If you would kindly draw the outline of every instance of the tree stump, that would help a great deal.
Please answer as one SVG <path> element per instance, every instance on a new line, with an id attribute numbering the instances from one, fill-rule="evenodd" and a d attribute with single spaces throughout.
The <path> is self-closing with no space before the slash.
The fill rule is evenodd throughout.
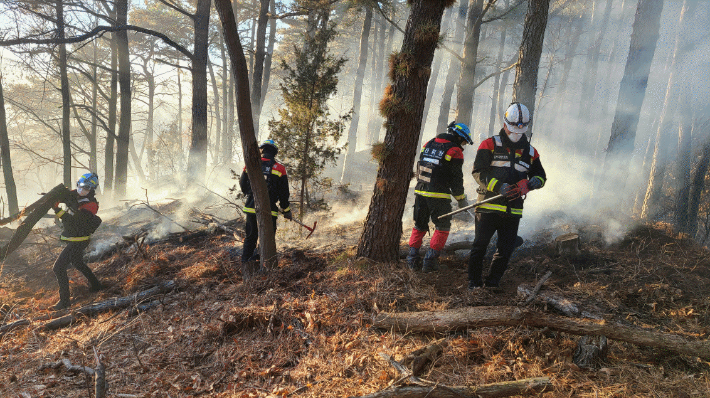
<path id="1" fill-rule="evenodd" d="M 597 368 L 605 358 L 608 351 L 608 344 L 607 339 L 604 335 L 598 336 L 590 336 L 586 335 L 581 337 L 577 344 L 577 347 L 573 355 L 573 362 L 581 368 Z"/>
<path id="2" fill-rule="evenodd" d="M 559 255 L 567 257 L 572 256 L 577 256 L 581 254 L 579 247 L 579 235 L 575 233 L 570 233 L 561 235 L 555 238 L 556 247 Z"/>

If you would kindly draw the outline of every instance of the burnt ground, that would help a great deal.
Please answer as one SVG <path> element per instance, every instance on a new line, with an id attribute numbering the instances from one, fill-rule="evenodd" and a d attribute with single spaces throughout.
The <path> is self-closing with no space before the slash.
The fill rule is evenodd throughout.
<path id="1" fill-rule="evenodd" d="M 707 339 L 710 328 L 710 252 L 660 224 L 638 226 L 617 243 L 608 246 L 595 234 L 582 234 L 581 255 L 573 257 L 559 257 L 553 243 L 554 233 L 541 231 L 537 242 L 528 242 L 516 252 L 500 289 L 466 290 L 466 258 L 453 252 L 442 256 L 446 269 L 429 275 L 409 271 L 404 264 L 378 264 L 353 257 L 360 224 L 319 228 L 320 242 L 289 239 L 289 246 L 280 246 L 279 267 L 245 281 L 230 251 L 236 246 L 233 234 L 221 230 L 177 233 L 151 243 L 124 245 L 109 251 L 90 265 L 109 288 L 90 295 L 84 277 L 71 270 L 73 308 L 147 289 L 162 281 L 174 280 L 178 288 L 159 297 L 152 309 L 136 314 L 126 309 L 79 319 L 73 326 L 54 331 L 42 331 L 42 324 L 56 315 L 47 309 L 57 300 L 56 285 L 50 266 L 61 249 L 54 241 L 56 230 L 37 231 L 4 265 L 0 282 L 2 325 L 18 319 L 32 319 L 30 326 L 19 327 L 0 337 L 0 397 L 90 397 L 92 381 L 86 375 L 51 366 L 64 358 L 76 365 L 95 366 L 94 349 L 106 363 L 109 396 L 136 397 L 260 397 L 275 396 L 324 397 L 360 396 L 382 390 L 401 377 L 380 356 L 381 352 L 399 359 L 443 336 L 447 345 L 440 357 L 421 377 L 448 385 L 474 385 L 541 376 L 550 377 L 553 386 L 539 395 L 545 397 L 710 397 L 709 360 L 611 341 L 607 357 L 590 368 L 581 368 L 571 361 L 579 336 L 522 327 L 493 327 L 470 329 L 439 336 L 395 333 L 372 328 L 372 319 L 377 313 L 450 309 L 471 306 L 518 305 L 517 286 L 534 283 L 549 270 L 553 274 L 542 290 L 566 296 L 585 311 L 615 322 L 676 334 L 691 340 Z M 530 305 L 542 312 L 556 311 L 538 299 Z M 109 223 L 101 229 L 111 232 Z M 230 225 L 239 232 L 239 223 Z"/>

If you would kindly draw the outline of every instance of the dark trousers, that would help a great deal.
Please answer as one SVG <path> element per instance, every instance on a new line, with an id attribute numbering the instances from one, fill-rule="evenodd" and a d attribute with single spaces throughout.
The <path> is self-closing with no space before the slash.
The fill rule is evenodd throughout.
<path id="1" fill-rule="evenodd" d="M 438 231 L 449 231 L 451 226 L 451 217 L 446 217 L 439 219 L 438 216 L 451 212 L 452 208 L 450 199 L 436 198 L 427 197 L 420 195 L 415 195 L 414 211 L 413 213 L 415 225 L 416 228 L 421 231 L 428 231 L 428 225 L 430 218 Z"/>
<path id="2" fill-rule="evenodd" d="M 507 267 L 511 256 L 515 247 L 520 218 L 501 213 L 476 213 L 475 218 L 475 236 L 470 255 L 468 267 L 468 280 L 480 285 L 482 281 L 483 262 L 487 249 L 488 245 L 494 233 L 498 233 L 497 248 L 491 263 L 491 268 L 488 276 L 486 282 L 493 285 L 497 285 L 502 277 Z"/>
<path id="3" fill-rule="evenodd" d="M 83 259 L 84 251 L 89 245 L 89 240 L 76 242 L 67 242 L 66 246 L 57 259 L 54 264 L 53 269 L 59 286 L 60 300 L 68 303 L 70 299 L 70 291 L 67 271 L 72 266 L 81 272 L 88 280 L 91 288 L 95 289 L 100 288 L 101 284 L 91 270 L 86 264 Z"/>
<path id="4" fill-rule="evenodd" d="M 252 213 L 246 213 L 245 236 L 241 260 L 244 262 L 248 261 L 253 255 L 257 245 L 258 237 L 258 226 L 256 214 Z M 272 216 L 274 231 L 275 232 L 277 228 L 277 217 Z"/>

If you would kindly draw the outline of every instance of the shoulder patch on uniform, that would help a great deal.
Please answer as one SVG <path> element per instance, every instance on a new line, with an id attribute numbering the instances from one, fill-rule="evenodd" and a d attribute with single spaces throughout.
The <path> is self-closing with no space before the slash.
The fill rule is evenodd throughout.
<path id="1" fill-rule="evenodd" d="M 485 140 L 480 143 L 478 150 L 488 150 L 493 151 L 494 149 L 494 143 L 492 138 L 489 138 Z"/>
<path id="2" fill-rule="evenodd" d="M 447 151 L 447 155 L 448 155 L 453 159 L 464 159 L 463 152 L 463 150 L 459 147 L 456 146 L 451 148 Z"/>
<path id="3" fill-rule="evenodd" d="M 277 162 L 277 163 L 274 164 L 273 169 L 279 172 L 283 175 L 285 175 L 287 174 L 286 169 L 283 165 Z"/>

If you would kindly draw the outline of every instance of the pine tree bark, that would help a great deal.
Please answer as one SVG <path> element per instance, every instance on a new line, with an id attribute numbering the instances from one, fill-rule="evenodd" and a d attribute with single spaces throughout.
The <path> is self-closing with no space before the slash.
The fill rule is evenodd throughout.
<path id="1" fill-rule="evenodd" d="M 386 88 L 381 107 L 386 117 L 386 134 L 382 149 L 374 190 L 364 228 L 357 247 L 357 256 L 385 262 L 398 260 L 398 250 L 402 232 L 402 218 L 416 152 L 430 70 L 438 40 L 444 10 L 452 2 L 440 0 L 415 0 L 410 3 L 410 12 L 400 52 L 392 55 L 391 72 L 392 83 Z"/>
<path id="2" fill-rule="evenodd" d="M 4 180 L 8 202 L 8 209 L 10 214 L 15 214 L 19 213 L 19 209 L 17 195 L 17 191 L 12 167 L 10 147 L 5 109 L 3 89 L 2 74 L 0 74 L 0 158 L 2 166 Z"/>
<path id="3" fill-rule="evenodd" d="M 481 26 L 484 13 L 483 6 L 485 0 L 473 0 L 470 5 L 467 19 L 466 30 L 466 35 L 464 43 L 463 56 L 458 82 L 457 99 L 457 112 L 456 121 L 471 126 L 473 107 L 475 78 L 479 43 L 481 36 Z"/>
<path id="4" fill-rule="evenodd" d="M 542 53 L 544 37 L 549 11 L 549 6 L 550 0 L 530 0 L 529 2 L 519 54 L 519 60 L 516 69 L 516 75 L 513 87 L 513 101 L 525 104 L 528 108 L 531 115 L 534 115 L 535 103 L 539 66 Z M 532 135 L 533 124 L 531 119 L 527 134 L 528 136 Z"/>
<path id="5" fill-rule="evenodd" d="M 355 80 L 353 96 L 353 111 L 348 133 L 348 147 L 343 162 L 343 167 L 341 175 L 341 184 L 351 183 L 353 170 L 350 170 L 349 165 L 356 150 L 357 142 L 357 135 L 361 109 L 362 88 L 368 56 L 368 44 L 370 31 L 372 24 L 372 7 L 365 5 L 365 16 L 361 33 L 359 57 Z"/>
<path id="6" fill-rule="evenodd" d="M 601 192 L 616 192 L 624 188 L 629 167 L 629 160 L 634 149 L 634 144 L 641 108 L 645 94 L 651 65 L 655 51 L 660 29 L 660 18 L 663 7 L 663 0 L 640 0 L 637 7 L 624 74 L 620 84 L 616 110 L 604 164 L 604 179 L 606 183 Z"/>
<path id="7" fill-rule="evenodd" d="M 188 178 L 200 182 L 204 181 L 206 170 L 208 142 L 207 109 L 208 96 L 207 91 L 207 70 L 208 54 L 209 20 L 211 0 L 198 0 L 196 11 L 193 16 L 194 26 L 194 47 L 191 67 L 192 81 L 192 121 L 191 144 L 188 162 Z"/>
<path id="8" fill-rule="evenodd" d="M 260 5 L 257 20 L 255 47 L 255 56 L 252 77 L 251 102 L 254 109 L 253 112 L 255 124 L 255 131 L 258 137 L 259 127 L 259 122 L 261 109 L 262 81 L 264 73 L 264 64 L 266 53 L 266 35 L 267 25 L 269 20 L 268 15 L 270 0 L 259 0 Z"/>
<path id="9" fill-rule="evenodd" d="M 70 109 L 70 99 L 69 84 L 67 72 L 67 59 L 66 44 L 62 43 L 59 46 L 59 55 L 58 64 L 60 76 L 60 87 L 62 103 L 62 126 L 61 131 L 63 159 L 63 181 L 66 186 L 72 186 L 71 163 L 72 158 L 71 153 Z M 55 10 L 56 10 L 57 39 L 62 40 L 65 38 L 65 32 L 64 9 L 62 0 L 56 0 Z"/>
<path id="10" fill-rule="evenodd" d="M 118 32 L 111 33 L 111 57 L 110 82 L 110 97 L 108 103 L 108 116 L 107 121 L 108 129 L 106 133 L 106 139 L 104 151 L 104 182 L 103 186 L 105 195 L 113 190 L 114 176 L 114 164 L 115 160 L 114 153 L 116 138 L 117 104 L 118 102 L 118 49 L 117 45 L 118 41 Z M 111 13 L 115 21 L 116 10 L 115 6 Z"/>
<path id="11" fill-rule="evenodd" d="M 266 51 L 264 63 L 264 69 L 261 90 L 260 101 L 260 108 L 262 108 L 268 91 L 271 73 L 271 68 L 273 57 L 274 46 L 276 41 L 276 18 L 270 18 L 269 25 L 269 43 Z M 272 15 L 276 13 L 275 4 L 275 0 L 270 0 L 270 9 Z"/>
<path id="12" fill-rule="evenodd" d="M 229 0 L 215 0 L 215 5 L 217 9 L 229 54 L 232 69 L 236 82 L 236 91 L 245 95 L 237 95 L 237 109 L 239 116 L 240 133 L 242 144 L 242 148 L 245 158 L 245 166 L 248 174 L 252 176 L 262 176 L 261 158 L 253 125 L 252 110 L 249 93 L 249 83 L 246 60 L 239 37 L 233 10 Z M 259 232 L 259 244 L 261 263 L 266 267 L 270 268 L 277 264 L 275 237 L 270 205 L 266 182 L 263 178 L 251 178 L 250 183 L 254 193 L 256 214 Z"/>
<path id="13" fill-rule="evenodd" d="M 128 171 L 129 151 L 129 141 L 131 126 L 131 82 L 128 38 L 126 30 L 121 30 L 116 33 L 117 39 L 118 63 L 118 80 L 120 91 L 120 115 L 116 149 L 115 192 L 116 198 L 124 198 L 126 195 L 126 188 Z M 117 0 L 115 4 L 117 15 L 117 25 L 127 25 L 128 5 L 128 0 Z"/>

